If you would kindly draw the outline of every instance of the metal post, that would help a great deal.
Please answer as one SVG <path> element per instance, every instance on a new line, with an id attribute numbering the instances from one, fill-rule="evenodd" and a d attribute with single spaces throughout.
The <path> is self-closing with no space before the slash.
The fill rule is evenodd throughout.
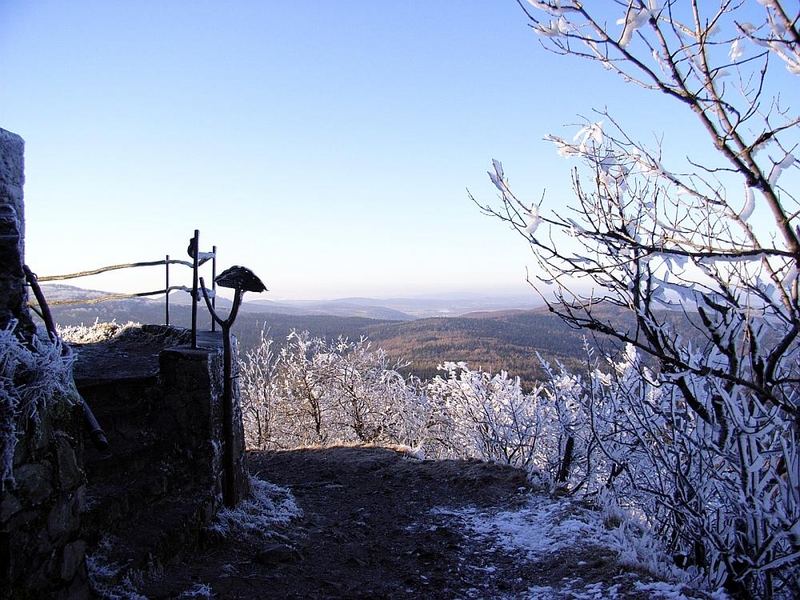
<path id="1" fill-rule="evenodd" d="M 192 321 L 191 325 L 192 333 L 192 349 L 197 349 L 197 320 L 198 288 L 198 268 L 199 246 L 199 230 L 194 231 L 193 245 L 194 249 L 193 255 L 193 274 L 192 297 Z"/>
<path id="2" fill-rule="evenodd" d="M 215 309 L 216 303 L 216 290 L 217 286 L 216 281 L 217 259 L 216 252 L 217 254 L 217 247 L 215 244 L 212 248 L 212 291 L 214 292 L 211 299 L 212 309 Z M 216 322 L 212 317 L 211 322 L 211 328 L 212 332 L 216 331 Z"/>
<path id="3" fill-rule="evenodd" d="M 169 300 L 170 290 L 170 280 L 169 273 L 170 261 L 170 257 L 168 253 L 165 258 L 165 325 L 169 326 L 170 322 Z"/>

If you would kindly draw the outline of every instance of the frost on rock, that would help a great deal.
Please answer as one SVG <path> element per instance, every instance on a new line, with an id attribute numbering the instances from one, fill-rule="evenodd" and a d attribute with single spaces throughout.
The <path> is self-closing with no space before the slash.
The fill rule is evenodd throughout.
<path id="1" fill-rule="evenodd" d="M 0 330 L 0 443 L 0 490 L 4 489 L 6 481 L 12 479 L 14 454 L 22 428 L 21 423 L 31 423 L 34 427 L 38 426 L 44 411 L 59 399 L 71 399 L 76 397 L 72 376 L 73 355 L 64 352 L 61 344 L 37 337 L 33 338 L 28 346 L 23 344 L 13 332 L 15 324 L 11 323 L 8 328 Z"/>
<path id="2" fill-rule="evenodd" d="M 59 327 L 58 332 L 59 337 L 66 342 L 78 344 L 86 344 L 102 342 L 117 336 L 129 329 L 140 326 L 138 323 L 130 322 L 123 324 L 118 324 L 114 319 L 110 322 L 101 322 L 97 321 L 91 326 L 82 325 Z"/>
<path id="3" fill-rule="evenodd" d="M 302 516 L 302 510 L 298 507 L 290 490 L 253 477 L 250 480 L 251 496 L 232 509 L 223 509 L 219 511 L 213 523 L 209 526 L 210 530 L 225 537 L 234 536 L 245 536 L 249 535 L 268 538 L 274 535 L 274 526 L 279 525 L 286 525 L 293 519 Z"/>

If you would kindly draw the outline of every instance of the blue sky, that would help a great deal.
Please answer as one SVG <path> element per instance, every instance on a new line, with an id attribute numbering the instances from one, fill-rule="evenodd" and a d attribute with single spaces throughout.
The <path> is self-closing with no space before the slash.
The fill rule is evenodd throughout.
<path id="1" fill-rule="evenodd" d="M 544 52 L 514 0 L 411 1 L 392 3 L 360 1 L 158 2 L 0 0 L 0 125 L 26 139 L 27 262 L 40 274 L 61 273 L 109 264 L 183 254 L 191 231 L 200 228 L 203 246 L 218 244 L 222 265 L 245 264 L 263 278 L 275 298 L 409 295 L 464 291 L 493 293 L 525 292 L 525 266 L 533 263 L 528 245 L 501 224 L 484 217 L 468 199 L 466 187 L 482 200 L 495 197 L 485 172 L 494 157 L 502 160 L 513 187 L 534 201 L 546 189 L 550 206 L 564 205 L 570 199 L 569 164 L 542 137 L 551 132 L 572 136 L 563 126 L 604 105 L 624 113 L 629 123 L 680 132 L 680 118 L 660 112 L 659 99 L 629 87 L 595 66 Z M 79 281 L 78 285 L 132 292 L 161 285 L 161 270 L 148 270 Z"/>

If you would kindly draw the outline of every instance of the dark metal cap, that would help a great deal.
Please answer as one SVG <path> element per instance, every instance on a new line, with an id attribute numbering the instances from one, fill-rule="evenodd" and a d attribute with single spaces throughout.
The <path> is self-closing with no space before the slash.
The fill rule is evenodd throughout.
<path id="1" fill-rule="evenodd" d="M 250 269 L 237 265 L 227 269 L 215 278 L 216 283 L 221 287 L 237 289 L 249 292 L 259 293 L 268 290 L 264 284 Z"/>

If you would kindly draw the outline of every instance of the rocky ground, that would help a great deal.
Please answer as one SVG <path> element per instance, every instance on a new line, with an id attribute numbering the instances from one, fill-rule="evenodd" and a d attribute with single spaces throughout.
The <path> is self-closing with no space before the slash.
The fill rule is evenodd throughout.
<path id="1" fill-rule="evenodd" d="M 118 591 L 121 598 L 177 598 L 204 597 L 239 599 L 276 598 L 520 598 L 539 600 L 554 598 L 657 598 L 708 597 L 655 579 L 640 569 L 623 566 L 623 546 L 594 513 L 576 502 L 552 499 L 532 489 L 523 472 L 512 468 L 473 461 L 420 461 L 394 449 L 341 447 L 252 453 L 248 465 L 254 478 L 272 483 L 257 483 L 258 500 L 221 516 L 202 549 Z"/>

